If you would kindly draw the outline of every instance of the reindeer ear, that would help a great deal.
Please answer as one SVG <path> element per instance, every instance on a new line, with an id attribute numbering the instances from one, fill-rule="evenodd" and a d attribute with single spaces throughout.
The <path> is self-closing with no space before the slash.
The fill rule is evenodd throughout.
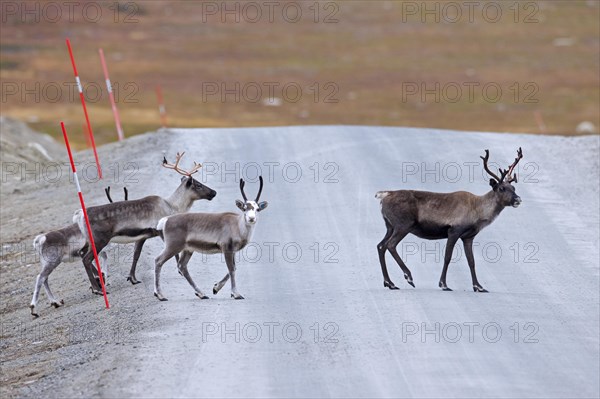
<path id="1" fill-rule="evenodd" d="M 490 178 L 489 182 L 490 186 L 494 189 L 492 190 L 496 190 L 497 186 L 498 186 L 498 182 L 495 179 L 491 178 Z"/>
<path id="2" fill-rule="evenodd" d="M 187 176 L 182 176 L 180 181 L 183 182 L 184 182 L 185 179 L 187 179 Z"/>
<path id="3" fill-rule="evenodd" d="M 245 203 L 240 200 L 236 200 L 236 202 L 235 202 L 237 207 L 243 212 L 245 211 Z"/>
<path id="4" fill-rule="evenodd" d="M 258 204 L 259 209 L 258 210 L 259 212 L 267 208 L 268 204 L 268 202 L 264 201 L 263 201 Z"/>

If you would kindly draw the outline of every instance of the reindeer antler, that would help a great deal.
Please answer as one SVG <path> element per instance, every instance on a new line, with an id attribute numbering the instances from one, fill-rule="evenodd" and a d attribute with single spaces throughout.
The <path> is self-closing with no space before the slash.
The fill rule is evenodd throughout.
<path id="1" fill-rule="evenodd" d="M 508 170 L 504 171 L 506 172 L 506 176 L 508 176 L 507 182 L 511 183 L 512 182 L 517 182 L 517 176 L 516 172 L 513 176 L 513 171 L 516 166 L 523 156 L 521 146 L 517 151 L 517 156 L 514 161 L 512 165 L 509 166 Z"/>
<path id="2" fill-rule="evenodd" d="M 256 197 L 255 202 L 258 202 L 260 198 L 262 192 L 263 186 L 263 179 L 262 174 L 260 177 L 259 175 L 259 180 L 260 184 L 258 193 Z"/>
<path id="3" fill-rule="evenodd" d="M 247 197 L 244 191 L 245 182 L 241 177 L 240 180 L 240 190 L 243 198 L 245 202 L 247 201 Z"/>
<path id="4" fill-rule="evenodd" d="M 169 169 L 172 169 L 181 174 L 188 177 L 197 172 L 202 166 L 203 165 L 196 163 L 194 160 L 194 167 L 189 171 L 184 170 L 179 167 L 179 163 L 185 152 L 179 153 L 179 151 L 176 155 L 176 160 L 175 164 L 169 164 L 165 156 L 163 159 L 162 166 Z"/>
<path id="5" fill-rule="evenodd" d="M 483 160 L 484 168 L 488 174 L 492 176 L 498 183 L 500 183 L 504 177 L 500 178 L 494 173 L 490 170 L 488 166 L 489 155 L 489 151 L 487 148 L 485 151 L 485 157 L 481 156 L 479 157 Z"/>

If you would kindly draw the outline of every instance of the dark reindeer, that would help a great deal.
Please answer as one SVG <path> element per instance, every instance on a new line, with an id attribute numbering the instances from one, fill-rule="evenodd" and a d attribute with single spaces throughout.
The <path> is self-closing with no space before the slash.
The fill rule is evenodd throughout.
<path id="1" fill-rule="evenodd" d="M 184 153 L 177 153 L 175 164 L 169 164 L 165 158 L 162 165 L 183 175 L 180 185 L 170 197 L 149 196 L 136 200 L 125 201 L 88 208 L 88 215 L 96 248 L 98 253 L 111 242 L 123 244 L 135 242 L 134 257 L 128 280 L 135 284 L 139 283 L 135 277 L 136 266 L 143 246 L 146 240 L 159 235 L 156 227 L 159 220 L 164 217 L 188 211 L 196 200 L 204 199 L 211 200 L 216 196 L 216 192 L 210 188 L 202 184 L 191 176 L 201 168 L 200 164 L 194 163 L 194 167 L 189 171 L 184 170 L 179 167 L 179 163 Z M 92 265 L 94 256 L 90 245 L 88 250 L 83 257 L 83 262 L 92 286 L 92 291 L 97 294 L 101 294 L 101 285 Z M 73 219 L 88 242 L 88 235 L 83 216 L 83 212 L 79 209 Z"/>
<path id="2" fill-rule="evenodd" d="M 385 287 L 393 290 L 397 288 L 389 277 L 385 261 L 385 251 L 389 251 L 404 273 L 404 277 L 410 285 L 415 287 L 411 273 L 398 254 L 396 247 L 407 234 L 411 233 L 421 238 L 430 240 L 447 238 L 443 269 L 438 286 L 445 291 L 452 291 L 446 284 L 446 275 L 454 247 L 458 239 L 462 239 L 472 279 L 473 291 L 478 292 L 488 292 L 479 283 L 476 276 L 472 245 L 474 238 L 482 229 L 492 223 L 505 207 L 511 206 L 517 208 L 522 202 L 511 183 L 517 181 L 517 175 L 513 173 L 515 167 L 522 157 L 522 151 L 519 147 L 515 161 L 505 170 L 499 169 L 500 177 L 488 168 L 489 151 L 485 149 L 485 157 L 482 157 L 484 168 L 491 177 L 489 183 L 493 189 L 481 197 L 468 192 L 440 193 L 408 190 L 388 191 L 380 191 L 374 196 L 381 200 L 381 211 L 387 230 L 384 238 L 377 246 Z"/>

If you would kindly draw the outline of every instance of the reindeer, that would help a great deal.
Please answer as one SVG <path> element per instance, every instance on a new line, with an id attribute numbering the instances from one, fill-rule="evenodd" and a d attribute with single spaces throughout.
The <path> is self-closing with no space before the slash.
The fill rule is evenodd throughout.
<path id="1" fill-rule="evenodd" d="M 454 247 L 458 239 L 462 240 L 472 279 L 472 284 L 474 292 L 487 292 L 477 280 L 472 247 L 475 236 L 485 227 L 492 223 L 504 208 L 510 206 L 516 208 L 521 204 L 521 200 L 511 183 L 517 183 L 517 174 L 512 172 L 523 155 L 520 147 L 514 160 L 507 170 L 499 169 L 500 177 L 491 171 L 488 166 L 489 151 L 485 149 L 485 157 L 482 156 L 484 169 L 491 177 L 489 181 L 492 190 L 481 197 L 468 192 L 441 193 L 407 190 L 377 192 L 375 197 L 381 200 L 381 211 L 387 230 L 384 238 L 377 246 L 384 282 L 384 286 L 392 290 L 398 289 L 389 277 L 385 260 L 385 251 L 389 251 L 404 273 L 404 277 L 411 286 L 415 287 L 411 273 L 398 254 L 396 248 L 398 244 L 407 234 L 411 233 L 421 238 L 430 240 L 447 238 L 443 268 L 438 287 L 445 291 L 453 291 L 446 285 L 446 275 Z"/>
<path id="2" fill-rule="evenodd" d="M 143 246 L 146 240 L 159 235 L 156 226 L 159 220 L 164 217 L 179 213 L 187 212 L 196 200 L 204 199 L 211 200 L 216 196 L 216 192 L 194 179 L 192 175 L 200 169 L 201 165 L 194 162 L 194 167 L 189 171 L 180 168 L 179 163 L 184 154 L 177 153 L 175 164 L 169 164 L 164 157 L 162 167 L 174 170 L 182 175 L 181 182 L 179 186 L 171 196 L 165 199 L 158 196 L 148 196 L 141 199 L 87 208 L 88 215 L 96 248 L 99 253 L 109 242 L 120 243 L 128 243 L 135 242 L 134 257 L 128 280 L 135 284 L 140 283 L 135 277 L 136 266 Z M 94 274 L 94 269 L 92 265 L 93 254 L 90 246 L 83 257 L 83 262 L 92 286 L 92 291 L 97 294 L 102 294 L 99 280 Z M 79 210 L 75 214 L 74 218 L 84 236 L 89 241 L 88 235 L 83 216 L 83 212 Z"/>
<path id="3" fill-rule="evenodd" d="M 254 230 L 257 222 L 257 213 L 267 208 L 267 201 L 259 202 L 263 186 L 263 177 L 259 176 L 260 185 L 258 193 L 254 201 L 248 200 L 244 191 L 245 180 L 240 179 L 240 190 L 244 201 L 236 200 L 236 206 L 244 213 L 238 214 L 229 212 L 225 213 L 195 213 L 181 214 L 163 218 L 158 223 L 157 230 L 161 231 L 164 244 L 164 248 L 161 254 L 155 259 L 155 285 L 154 294 L 161 302 L 168 299 L 162 295 L 160 284 L 160 276 L 162 265 L 168 260 L 179 253 L 178 270 L 186 279 L 195 291 L 195 295 L 202 299 L 208 299 L 196 285 L 188 272 L 187 265 L 193 253 L 198 252 L 209 254 L 223 253 L 227 266 L 228 272 L 223 279 L 213 286 L 213 295 L 217 294 L 229 279 L 231 279 L 231 297 L 238 300 L 245 298 L 236 290 L 235 273 L 236 269 L 235 260 L 235 253 L 243 249 L 251 239 Z"/>
<path id="4" fill-rule="evenodd" d="M 48 281 L 49 276 L 63 261 L 71 261 L 76 257 L 80 258 L 87 250 L 86 241 L 77 224 L 73 223 L 68 226 L 58 230 L 36 236 L 33 241 L 33 246 L 39 257 L 41 262 L 41 271 L 36 278 L 35 286 L 30 307 L 32 316 L 40 317 L 35 310 L 38 300 L 42 284 L 43 284 L 47 295 L 52 305 L 57 308 L 63 305 L 65 301 L 56 299 L 51 292 Z M 114 202 L 110 195 L 110 186 L 104 190 L 110 203 Z M 102 263 L 106 264 L 107 256 L 104 251 L 98 254 L 102 258 Z M 128 192 L 126 187 L 124 187 L 124 200 L 127 201 L 128 197 Z"/>

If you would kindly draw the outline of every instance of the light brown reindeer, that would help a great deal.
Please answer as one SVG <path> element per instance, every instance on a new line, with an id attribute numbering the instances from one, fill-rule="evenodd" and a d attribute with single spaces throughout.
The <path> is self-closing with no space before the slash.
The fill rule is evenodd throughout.
<path id="1" fill-rule="evenodd" d="M 405 236 L 411 233 L 421 238 L 430 240 L 447 238 L 443 269 L 438 286 L 445 291 L 452 291 L 446 284 L 446 275 L 454 247 L 458 239 L 462 240 L 472 279 L 472 284 L 474 292 L 487 292 L 477 280 L 472 246 L 475 236 L 485 227 L 492 223 L 505 207 L 511 206 L 517 208 L 522 202 L 511 183 L 517 182 L 517 174 L 512 172 L 523 155 L 520 147 L 514 160 L 507 170 L 500 169 L 500 177 L 491 171 L 488 166 L 489 151 L 485 149 L 485 157 L 482 156 L 484 168 L 491 177 L 489 183 L 493 189 L 482 196 L 463 191 L 448 193 L 441 193 L 407 190 L 377 192 L 375 197 L 381 200 L 381 211 L 387 230 L 384 238 L 377 246 L 385 287 L 392 289 L 398 289 L 390 279 L 385 262 L 385 252 L 389 251 L 404 273 L 404 277 L 411 286 L 415 286 L 410 271 L 398 254 L 396 247 Z"/>
<path id="2" fill-rule="evenodd" d="M 255 200 L 248 200 L 244 190 L 245 182 L 240 178 L 240 189 L 243 200 L 236 200 L 236 205 L 242 213 L 238 214 L 230 212 L 222 213 L 188 213 L 162 218 L 156 228 L 162 233 L 164 244 L 163 252 L 155 259 L 155 277 L 154 296 L 163 301 L 168 300 L 162 293 L 160 285 L 160 275 L 163 264 L 175 255 L 180 254 L 178 262 L 178 270 L 186 279 L 200 299 L 208 299 L 196 285 L 189 274 L 187 265 L 194 252 L 209 254 L 223 253 L 229 271 L 221 280 L 213 286 L 213 294 L 217 294 L 229 279 L 231 280 L 231 297 L 235 299 L 245 299 L 237 290 L 235 276 L 236 267 L 235 260 L 235 253 L 243 249 L 251 240 L 258 218 L 258 213 L 267 208 L 268 204 L 266 201 L 259 202 L 263 187 L 263 177 L 259 176 L 260 186 Z"/>

